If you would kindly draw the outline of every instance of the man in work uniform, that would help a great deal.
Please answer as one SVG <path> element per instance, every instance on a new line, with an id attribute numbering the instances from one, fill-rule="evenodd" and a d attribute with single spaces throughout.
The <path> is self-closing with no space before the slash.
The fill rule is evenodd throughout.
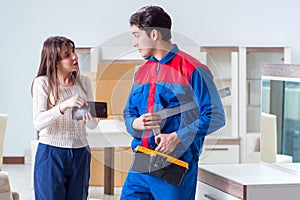
<path id="1" fill-rule="evenodd" d="M 188 163 L 188 170 L 179 186 L 174 185 L 147 173 L 141 173 L 131 169 L 123 186 L 121 198 L 130 200 L 137 199 L 157 200 L 166 199 L 174 200 L 191 199 L 195 198 L 196 185 L 197 181 L 198 162 L 205 136 L 223 127 L 225 123 L 225 116 L 221 100 L 216 87 L 213 81 L 212 75 L 207 67 L 191 56 L 184 52 L 180 51 L 177 45 L 171 42 L 171 18 L 161 7 L 155 6 L 147 6 L 142 8 L 132 15 L 130 19 L 130 23 L 134 40 L 134 45 L 146 62 L 140 66 L 135 74 L 134 81 L 124 112 L 124 117 L 127 130 L 133 137 L 132 146 L 133 151 L 138 146 L 142 146 L 146 148 L 152 149 L 158 152 L 175 156 L 179 159 Z M 187 111 L 163 119 L 155 112 L 165 109 L 172 108 L 183 105 L 192 101 L 196 106 Z M 155 135 L 153 131 L 159 129 L 160 135 Z"/>

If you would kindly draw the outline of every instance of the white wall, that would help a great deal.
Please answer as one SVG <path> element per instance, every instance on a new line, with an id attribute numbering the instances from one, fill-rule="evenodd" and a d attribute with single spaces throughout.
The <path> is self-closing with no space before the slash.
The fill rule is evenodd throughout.
<path id="1" fill-rule="evenodd" d="M 53 0 L 49 1 L 31 0 L 23 1 L 15 0 L 1 1 L 0 12 L 0 76 L 0 113 L 8 113 L 9 117 L 5 142 L 4 156 L 23 156 L 25 151 L 29 148 L 31 140 L 35 138 L 35 131 L 32 125 L 32 101 L 30 93 L 31 83 L 36 73 L 39 63 L 41 47 L 43 42 L 48 36 L 57 35 L 64 35 L 74 40 L 77 46 L 90 46 L 94 47 L 102 44 L 115 36 L 131 30 L 128 24 L 129 16 L 143 5 L 156 4 L 162 5 L 173 18 L 173 30 L 182 34 L 201 45 L 283 45 L 292 47 L 292 63 L 300 63 L 300 43 L 299 8 L 300 4 L 298 0 L 287 0 L 283 1 L 269 0 L 253 0 L 249 1 L 233 0 L 193 0 L 177 1 L 171 0 L 157 1 L 135 0 L 126 1 L 120 0 L 101 1 L 97 0 Z"/>

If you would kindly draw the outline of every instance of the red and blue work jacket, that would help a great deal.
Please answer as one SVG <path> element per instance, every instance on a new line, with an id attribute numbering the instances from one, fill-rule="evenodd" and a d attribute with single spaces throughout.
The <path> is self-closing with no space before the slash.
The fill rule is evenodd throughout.
<path id="1" fill-rule="evenodd" d="M 156 147 L 154 136 L 152 130 L 140 131 L 132 129 L 132 124 L 135 119 L 146 113 L 153 113 L 163 109 L 176 107 L 192 101 L 198 106 L 193 109 L 168 117 L 160 124 L 160 133 L 169 133 L 176 132 L 181 142 L 175 149 L 174 154 L 179 156 L 187 152 L 193 155 L 194 159 L 198 159 L 200 154 L 205 136 L 219 129 L 225 125 L 225 115 L 221 100 L 211 74 L 207 66 L 201 63 L 196 59 L 184 52 L 180 51 L 175 44 L 173 49 L 165 55 L 162 59 L 158 61 L 153 56 L 146 58 L 147 61 L 139 67 L 135 74 L 133 85 L 124 110 L 124 116 L 127 132 L 133 136 L 132 149 L 139 145 L 152 149 Z"/>

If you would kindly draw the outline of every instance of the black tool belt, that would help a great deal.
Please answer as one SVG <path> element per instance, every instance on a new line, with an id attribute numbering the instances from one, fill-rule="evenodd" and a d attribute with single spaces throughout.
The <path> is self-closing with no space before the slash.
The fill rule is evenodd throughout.
<path id="1" fill-rule="evenodd" d="M 184 176 L 188 169 L 188 163 L 177 159 L 168 155 L 149 149 L 141 146 L 137 146 L 135 150 L 136 150 L 131 168 L 133 170 L 142 173 L 146 173 L 162 179 L 167 182 L 176 186 L 180 185 L 182 181 Z"/>

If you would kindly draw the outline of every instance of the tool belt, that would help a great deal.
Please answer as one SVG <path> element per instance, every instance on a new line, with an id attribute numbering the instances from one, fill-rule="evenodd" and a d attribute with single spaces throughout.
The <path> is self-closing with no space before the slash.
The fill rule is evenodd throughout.
<path id="1" fill-rule="evenodd" d="M 180 185 L 182 181 L 184 176 L 188 169 L 188 163 L 177 159 L 171 156 L 152 150 L 138 145 L 135 149 L 136 151 L 134 155 L 133 160 L 131 167 L 132 170 L 142 173 L 149 174 L 162 179 L 167 182 L 176 186 Z"/>

